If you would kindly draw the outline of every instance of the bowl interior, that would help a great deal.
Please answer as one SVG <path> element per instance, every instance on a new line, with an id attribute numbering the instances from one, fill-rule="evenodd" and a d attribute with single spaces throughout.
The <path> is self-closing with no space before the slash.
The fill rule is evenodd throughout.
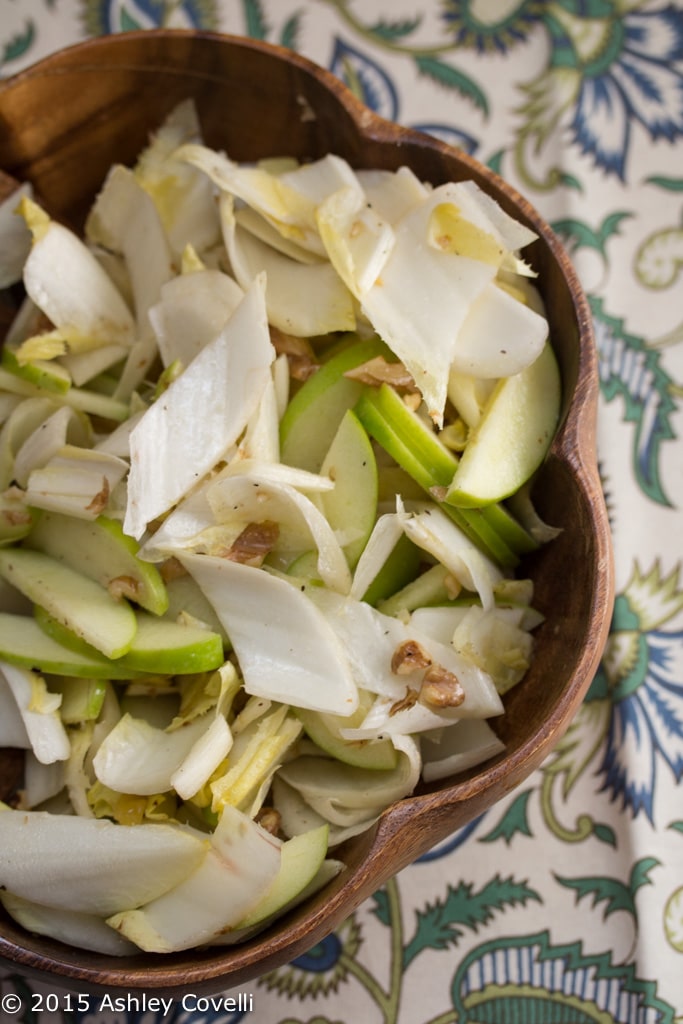
<path id="1" fill-rule="evenodd" d="M 0 85 L 0 168 L 20 180 L 30 180 L 51 213 L 78 228 L 112 162 L 132 162 L 166 114 L 182 99 L 195 98 L 207 144 L 241 161 L 276 155 L 316 158 L 334 151 L 355 166 L 395 169 L 407 163 L 419 177 L 434 184 L 471 178 L 495 196 L 506 210 L 529 224 L 540 236 L 527 253 L 536 268 L 563 377 L 564 397 L 561 429 L 536 483 L 535 496 L 541 514 L 564 532 L 521 568 L 535 580 L 536 603 L 547 619 L 538 632 L 535 660 L 525 681 L 505 697 L 506 713 L 496 726 L 508 748 L 503 756 L 445 783 L 426 787 L 388 811 L 373 830 L 347 843 L 340 853 L 348 868 L 329 888 L 245 945 L 159 957 L 145 955 L 117 961 L 28 935 L 5 917 L 0 918 L 0 955 L 29 971 L 50 971 L 57 980 L 79 979 L 84 985 L 120 988 L 216 990 L 241 983 L 300 954 L 322 938 L 385 879 L 489 807 L 536 768 L 567 726 L 593 677 L 608 631 L 613 593 L 608 524 L 595 461 L 596 364 L 588 308 L 573 269 L 555 237 L 530 204 L 485 167 L 435 140 L 384 122 L 360 105 L 336 79 L 292 53 L 248 40 L 179 31 L 152 31 L 98 39 L 62 52 Z M 7 779 L 18 761 L 12 754 L 0 760 L 0 772 Z"/>

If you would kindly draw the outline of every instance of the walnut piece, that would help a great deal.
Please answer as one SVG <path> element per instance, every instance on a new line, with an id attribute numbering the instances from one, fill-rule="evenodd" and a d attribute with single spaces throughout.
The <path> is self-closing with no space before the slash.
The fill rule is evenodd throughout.
<path id="1" fill-rule="evenodd" d="M 419 696 L 419 691 L 408 686 L 405 696 L 393 704 L 389 710 L 389 717 L 392 717 L 396 714 L 412 707 L 417 703 Z"/>
<path id="2" fill-rule="evenodd" d="M 389 362 L 382 356 L 377 356 L 345 372 L 344 377 L 375 387 L 386 383 L 398 390 L 417 391 L 416 386 L 412 376 L 401 362 Z"/>
<path id="3" fill-rule="evenodd" d="M 225 557 L 229 560 L 254 567 L 260 567 L 267 556 L 273 548 L 279 538 L 279 525 L 275 522 L 266 520 L 259 523 L 249 523 L 233 542 L 229 550 L 225 553 Z"/>
<path id="4" fill-rule="evenodd" d="M 394 652 L 391 662 L 391 671 L 396 674 L 401 675 L 409 674 L 416 670 L 428 668 L 432 663 L 431 657 L 416 640 L 408 640 L 401 643 Z"/>
<path id="5" fill-rule="evenodd" d="M 140 581 L 131 576 L 126 575 L 123 575 L 112 578 L 107 585 L 107 589 L 111 595 L 117 600 L 124 598 L 129 598 L 135 601 L 138 597 L 141 589 L 141 585 Z"/>
<path id="6" fill-rule="evenodd" d="M 279 834 L 281 826 L 281 815 L 275 808 L 263 806 L 256 815 L 255 820 L 261 827 L 271 834 L 275 836 Z"/>
<path id="7" fill-rule="evenodd" d="M 420 700 L 427 704 L 440 708 L 457 707 L 461 705 L 465 698 L 465 692 L 456 675 L 439 664 L 433 664 L 425 672 L 420 690 Z"/>
<path id="8" fill-rule="evenodd" d="M 319 370 L 319 363 L 312 347 L 306 339 L 288 334 L 271 325 L 270 330 L 271 341 L 278 355 L 286 354 L 290 375 L 293 379 L 303 382 Z"/>

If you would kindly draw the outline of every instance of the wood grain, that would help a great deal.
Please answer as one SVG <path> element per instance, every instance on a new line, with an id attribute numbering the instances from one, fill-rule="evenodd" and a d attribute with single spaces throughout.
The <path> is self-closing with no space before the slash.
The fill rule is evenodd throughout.
<path id="1" fill-rule="evenodd" d="M 473 178 L 540 236 L 528 256 L 537 269 L 564 383 L 562 425 L 534 490 L 540 511 L 564 532 L 522 567 L 535 581 L 537 602 L 547 619 L 539 631 L 536 658 L 526 679 L 506 697 L 506 713 L 498 725 L 508 748 L 503 756 L 447 782 L 427 787 L 389 809 L 372 831 L 347 843 L 341 852 L 348 869 L 322 893 L 249 942 L 239 947 L 188 952 L 161 958 L 142 955 L 117 962 L 26 934 L 7 919 L 0 920 L 0 954 L 23 970 L 109 990 L 214 991 L 238 985 L 296 957 L 325 936 L 385 880 L 507 794 L 541 764 L 570 723 L 594 675 L 607 636 L 613 601 L 613 573 L 608 521 L 596 466 L 595 433 L 598 381 L 590 312 L 571 263 L 554 234 L 527 201 L 471 157 L 421 134 L 386 123 L 364 108 L 335 78 L 296 55 L 265 43 L 178 30 L 133 33 L 94 40 L 56 55 L 0 85 L 0 167 L 19 180 L 30 180 L 53 214 L 78 225 L 112 162 L 132 162 L 152 131 L 177 102 L 191 96 L 196 100 L 207 143 L 242 161 L 287 153 L 306 160 L 335 151 L 357 167 L 395 168 L 407 163 L 421 179 L 437 183 Z"/>

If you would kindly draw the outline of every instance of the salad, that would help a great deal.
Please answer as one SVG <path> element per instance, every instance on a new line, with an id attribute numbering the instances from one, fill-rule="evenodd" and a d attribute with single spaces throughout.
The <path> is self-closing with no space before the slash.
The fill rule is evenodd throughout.
<path id="1" fill-rule="evenodd" d="M 194 105 L 188 100 L 159 127 L 133 167 L 113 165 L 90 211 L 82 236 L 49 216 L 26 185 L 0 209 L 1 283 L 21 287 L 22 300 L 6 334 L 0 373 L 0 746 L 25 749 L 24 786 L 0 811 L 0 902 L 27 929 L 103 953 L 168 952 L 249 937 L 344 869 L 336 848 L 374 823 L 386 807 L 427 784 L 472 767 L 504 750 L 492 724 L 503 711 L 502 696 L 525 676 L 541 615 L 533 606 L 533 584 L 516 569 L 524 555 L 555 536 L 534 510 L 529 486 L 548 449 L 560 414 L 560 378 L 532 268 L 520 253 L 536 237 L 472 182 L 424 183 L 410 170 L 355 169 L 334 153 L 306 164 L 284 157 L 247 165 L 205 145 Z"/>

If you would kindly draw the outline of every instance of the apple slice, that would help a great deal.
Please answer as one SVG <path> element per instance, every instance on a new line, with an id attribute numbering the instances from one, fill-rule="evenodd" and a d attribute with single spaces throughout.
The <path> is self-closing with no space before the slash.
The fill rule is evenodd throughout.
<path id="1" fill-rule="evenodd" d="M 3 891 L 0 896 L 0 901 L 9 915 L 24 928 L 35 934 L 46 935 L 63 943 L 83 949 L 88 949 L 111 956 L 127 956 L 139 951 L 136 946 L 123 938 L 110 928 L 100 916 L 60 908 L 48 907 Z"/>
<path id="2" fill-rule="evenodd" d="M 461 457 L 445 498 L 448 504 L 459 508 L 478 507 L 497 502 L 515 493 L 537 470 L 544 458 L 552 441 L 559 417 L 561 397 L 561 385 L 559 369 L 552 347 L 547 342 L 539 357 L 529 366 L 518 373 L 500 380 L 490 397 Z"/>
<path id="3" fill-rule="evenodd" d="M 215 830 L 208 840 L 208 852 L 199 866 L 173 889 L 143 906 L 116 914 L 108 919 L 108 923 L 121 934 L 148 952 L 172 952 L 207 943 L 237 925 L 260 900 L 274 882 L 280 868 L 282 843 L 259 826 L 246 815 L 232 807 L 226 805 Z"/>
<path id="4" fill-rule="evenodd" d="M 20 362 L 12 348 L 6 346 L 2 348 L 1 364 L 4 369 L 21 379 L 46 391 L 64 394 L 71 386 L 71 377 L 65 368 L 59 364 L 46 360 L 34 360 L 24 363 Z"/>
<path id="5" fill-rule="evenodd" d="M 368 432 L 408 474 L 413 477 L 438 503 L 437 495 L 448 487 L 457 467 L 457 459 L 441 442 L 429 426 L 403 402 L 399 395 L 389 385 L 383 384 L 377 389 L 369 387 L 363 392 L 355 408 L 358 417 Z M 446 505 L 444 509 L 466 536 L 502 567 L 514 567 L 518 561 L 518 555 L 489 523 L 481 509 L 461 509 Z"/>
<path id="6" fill-rule="evenodd" d="M 363 384 L 345 377 L 345 373 L 378 355 L 388 353 L 381 339 L 373 338 L 350 345 L 346 344 L 336 355 L 324 362 L 313 376 L 309 377 L 292 398 L 282 418 L 280 426 L 281 462 L 311 471 L 318 472 L 345 412 L 354 405 L 364 388 Z"/>
<path id="7" fill-rule="evenodd" d="M 33 509 L 25 504 L 23 491 L 9 489 L 0 495 L 0 546 L 4 546 L 21 540 L 29 533 L 33 525 L 36 514 Z"/>
<path id="8" fill-rule="evenodd" d="M 16 666 L 54 675 L 70 676 L 81 679 L 129 679 L 138 677 L 143 674 L 133 671 L 120 661 L 108 659 L 95 650 L 89 655 L 65 646 L 44 632 L 33 617 L 3 611 L 0 615 L 0 659 Z"/>
<path id="9" fill-rule="evenodd" d="M 273 882 L 257 903 L 236 926 L 240 930 L 264 924 L 288 908 L 316 877 L 326 856 L 328 845 L 329 826 L 325 825 L 287 840 L 281 847 L 281 859 L 280 868 Z"/>
<path id="10" fill-rule="evenodd" d="M 124 533 L 120 522 L 103 516 L 91 521 L 46 510 L 39 516 L 27 542 L 28 546 L 60 561 L 121 596 L 125 596 L 150 612 L 160 616 L 168 608 L 168 595 L 158 568 L 151 563 L 142 561 L 137 555 L 138 545 L 133 539 Z"/>
<path id="11" fill-rule="evenodd" d="M 154 616 L 144 612 L 138 612 L 136 616 L 137 627 L 134 639 L 125 655 L 115 661 L 117 666 L 132 676 L 144 674 L 163 675 L 180 675 L 214 670 L 222 665 L 225 659 L 222 639 L 220 635 L 202 626 L 182 623 Z M 37 623 L 46 634 L 63 646 L 87 657 L 96 656 L 98 652 L 78 635 L 37 605 L 34 612 Z"/>
<path id="12" fill-rule="evenodd" d="M 306 733 L 317 746 L 343 763 L 377 771 L 394 769 L 398 761 L 398 753 L 390 739 L 375 740 L 364 742 L 351 742 L 342 738 L 339 729 L 360 727 L 374 702 L 374 696 L 365 691 L 360 696 L 359 708 L 351 716 L 345 717 L 311 711 L 307 709 L 293 709 L 294 713 L 300 720 Z"/>
<path id="13" fill-rule="evenodd" d="M 60 718 L 65 725 L 78 725 L 85 721 L 92 721 L 98 718 L 103 706 L 107 690 L 106 681 L 92 678 L 80 678 L 64 676 L 50 681 L 49 687 L 50 691 L 61 694 L 62 700 L 59 709 Z"/>
<path id="14" fill-rule="evenodd" d="M 157 898 L 177 885 L 202 863 L 206 855 L 207 841 L 178 826 L 167 824 L 148 824 L 133 828 L 124 827 L 107 820 L 37 811 L 1 810 L 0 815 L 0 847 L 3 853 L 0 869 L 0 886 L 15 895 L 52 907 L 100 915 L 109 915 Z"/>
<path id="15" fill-rule="evenodd" d="M 0 573 L 30 600 L 43 607 L 60 622 L 108 658 L 119 658 L 130 648 L 136 633 L 137 619 L 131 607 L 125 600 L 117 600 L 101 585 L 53 558 L 40 552 L 17 548 L 0 549 Z"/>
<path id="16" fill-rule="evenodd" d="M 373 448 L 367 433 L 357 417 L 351 410 L 347 410 L 343 417 L 321 467 L 321 475 L 329 476 L 334 482 L 334 489 L 320 493 L 319 499 L 323 513 L 332 528 L 348 540 L 341 540 L 342 548 L 351 569 L 355 567 L 372 531 L 377 515 L 378 481 L 377 467 Z"/>
<path id="17" fill-rule="evenodd" d="M 423 553 L 406 534 L 402 533 L 383 566 L 368 587 L 362 598 L 366 602 L 373 606 L 378 606 L 392 595 L 403 588 L 416 578 L 418 574 Z"/>

